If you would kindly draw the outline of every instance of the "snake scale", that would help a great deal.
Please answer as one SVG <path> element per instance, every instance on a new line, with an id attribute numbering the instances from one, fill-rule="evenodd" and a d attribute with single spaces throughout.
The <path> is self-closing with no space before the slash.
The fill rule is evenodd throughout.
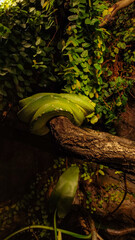
<path id="1" fill-rule="evenodd" d="M 29 123 L 31 133 L 38 135 L 44 135 L 48 133 L 49 131 L 47 124 L 51 119 L 57 116 L 65 116 L 69 118 L 75 125 L 80 126 L 81 126 L 87 115 L 94 111 L 95 107 L 95 103 L 92 102 L 89 98 L 85 96 L 80 94 L 56 93 L 38 93 L 29 97 L 22 99 L 19 103 L 22 108 L 21 109 L 18 113 L 18 116 L 20 120 L 26 123 Z"/>

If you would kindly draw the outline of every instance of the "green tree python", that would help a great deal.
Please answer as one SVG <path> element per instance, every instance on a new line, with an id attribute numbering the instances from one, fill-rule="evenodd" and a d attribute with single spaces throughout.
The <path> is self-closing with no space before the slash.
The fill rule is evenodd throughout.
<path id="1" fill-rule="evenodd" d="M 22 108 L 18 113 L 18 116 L 20 120 L 26 123 L 29 123 L 30 126 L 30 130 L 32 134 L 40 135 L 44 135 L 48 133 L 49 131 L 47 124 L 51 119 L 57 116 L 65 116 L 69 118 L 75 125 L 80 126 L 81 126 L 87 115 L 88 115 L 93 112 L 94 112 L 95 107 L 95 103 L 92 102 L 89 98 L 85 96 L 80 94 L 76 94 L 60 93 L 61 94 L 55 93 L 38 93 L 31 96 L 21 100 L 20 101 L 19 103 Z"/>

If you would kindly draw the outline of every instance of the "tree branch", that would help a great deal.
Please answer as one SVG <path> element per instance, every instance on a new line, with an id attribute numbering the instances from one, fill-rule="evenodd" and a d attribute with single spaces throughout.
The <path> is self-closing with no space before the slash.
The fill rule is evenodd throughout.
<path id="1" fill-rule="evenodd" d="M 99 26 L 102 27 L 108 23 L 110 21 L 111 21 L 118 11 L 128 6 L 134 2 L 135 0 L 123 0 L 121 1 L 120 1 L 116 3 L 110 8 L 108 10 L 109 14 L 106 15 L 103 19 Z"/>
<path id="2" fill-rule="evenodd" d="M 87 160 L 92 161 L 96 163 L 106 165 L 114 169 L 120 170 L 130 174 L 135 175 L 135 142 L 124 138 L 119 137 L 103 132 L 99 132 L 89 129 L 85 130 L 75 126 L 70 122 L 70 120 L 65 117 L 58 117 L 50 120 L 50 127 L 52 134 L 55 138 L 60 147 L 67 152 L 71 154 Z"/>

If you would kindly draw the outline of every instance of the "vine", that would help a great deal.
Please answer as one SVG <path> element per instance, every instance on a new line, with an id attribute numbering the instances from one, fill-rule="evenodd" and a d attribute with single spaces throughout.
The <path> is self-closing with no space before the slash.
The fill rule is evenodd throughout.
<path id="1" fill-rule="evenodd" d="M 53 71 L 54 57 L 55 51 L 54 46 L 48 46 L 48 44 L 56 27 L 55 16 L 57 9 L 53 7 L 54 1 L 48 2 L 42 0 L 40 5 L 40 2 L 35 0 L 25 1 L 18 0 L 13 2 L 10 6 L 5 4 L 0 9 L 0 42 L 1 40 L 0 49 L 1 56 L 0 63 L 0 85 L 1 105 L 1 109 L 3 109 L 3 106 L 8 102 L 17 104 L 19 98 L 22 98 L 29 95 L 34 92 L 36 92 L 41 88 L 45 89 L 52 81 L 56 81 L 57 76 L 54 76 Z"/>
<path id="2" fill-rule="evenodd" d="M 107 11 L 108 6 L 106 2 L 100 3 L 100 1 L 92 1 L 92 5 L 85 0 L 70 2 L 69 10 L 70 14 L 68 18 L 69 22 L 66 29 L 67 39 L 62 49 L 64 55 L 68 58 L 63 68 L 63 72 L 65 83 L 64 90 L 71 93 L 74 92 L 76 93 L 81 92 L 96 102 L 96 114 L 90 114 L 86 120 L 92 124 L 94 124 L 98 121 L 103 124 L 105 129 L 106 129 L 112 133 L 116 133 L 113 125 L 119 114 L 124 108 L 128 98 L 128 93 L 130 90 L 133 83 L 133 79 L 132 75 L 133 71 L 134 56 L 134 52 L 128 49 L 128 53 L 124 51 L 127 49 L 132 48 L 133 44 L 134 31 L 132 26 L 134 21 L 131 17 L 129 21 L 129 15 L 126 14 L 118 15 L 118 20 L 116 20 L 116 25 L 112 27 L 111 32 L 110 30 L 99 27 L 99 23 Z M 125 11 L 130 12 L 130 16 L 132 16 L 133 10 L 133 6 L 131 6 Z M 119 23 L 119 17 L 123 19 L 120 20 L 122 26 L 121 30 L 118 29 Z M 122 59 L 126 60 L 126 65 Z M 126 20 L 126 29 L 124 23 Z"/>
<path id="3" fill-rule="evenodd" d="M 38 92 L 49 91 L 58 92 L 65 91 L 69 93 L 80 93 L 86 95 L 96 103 L 96 111 L 87 117 L 87 123 L 91 128 L 93 124 L 99 123 L 103 126 L 105 130 L 115 133 L 113 126 L 118 117 L 120 112 L 124 110 L 125 105 L 127 101 L 129 92 L 133 84 L 135 53 L 133 49 L 134 41 L 134 32 L 133 3 L 127 8 L 122 10 L 117 16 L 116 20 L 111 23 L 111 27 L 101 28 L 100 23 L 104 17 L 108 12 L 108 8 L 112 4 L 105 1 L 102 2 L 98 0 L 89 1 L 85 0 L 71 0 L 67 2 L 55 0 L 50 1 L 40 0 L 42 1 L 31 0 L 19 1 L 12 1 L 11 5 L 5 4 L 0 9 L 0 39 L 1 43 L 0 48 L 1 57 L 0 62 L 0 109 L 3 110 L 6 105 L 18 105 L 18 100 Z"/>

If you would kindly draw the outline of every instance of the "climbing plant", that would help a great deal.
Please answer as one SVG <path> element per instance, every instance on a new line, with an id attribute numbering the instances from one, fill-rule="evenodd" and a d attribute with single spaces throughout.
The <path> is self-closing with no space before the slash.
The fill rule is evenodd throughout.
<path id="1" fill-rule="evenodd" d="M 100 22 L 108 10 L 108 3 L 104 2 L 96 1 L 89 2 L 84 0 L 76 1 L 70 2 L 70 6 L 69 10 L 70 14 L 68 18 L 69 22 L 66 31 L 68 38 L 62 49 L 64 55 L 68 57 L 67 64 L 63 68 L 64 79 L 66 83 L 64 89 L 65 91 L 78 93 L 79 92 L 88 96 L 96 102 L 96 116 L 94 113 L 87 119 L 92 123 L 96 123 L 101 119 L 102 123 L 107 130 L 111 130 L 112 134 L 116 131 L 112 128 L 114 122 L 117 118 L 119 112 L 123 110 L 128 98 L 128 93 L 133 83 L 133 78 L 127 76 L 132 75 L 133 69 L 132 65 L 134 62 L 134 52 L 129 49 L 133 47 L 134 30 L 133 26 L 135 21 L 132 19 L 133 9 L 133 5 L 119 14 L 111 30 L 106 27 L 106 29 L 100 27 Z M 129 19 L 129 14 L 130 12 L 131 19 Z M 128 48 L 128 52 L 124 51 Z M 126 23 L 126 30 L 125 27 L 125 21 Z M 118 23 L 120 18 L 120 24 Z"/>
<path id="2" fill-rule="evenodd" d="M 22 98 L 37 91 L 41 87 L 44 89 L 52 81 L 57 80 L 53 73 L 53 62 L 55 51 L 54 46 L 50 46 L 50 41 L 55 31 L 55 12 L 58 10 L 52 7 L 53 2 L 49 2 L 41 1 L 32 0 L 28 1 L 16 0 L 18 1 L 12 1 L 12 4 L 4 4 L 0 9 L 0 43 L 0 52 L 1 56 L 0 63 L 0 86 L 1 104 L 1 108 L 3 108 L 4 103 L 7 103 L 7 98 L 10 103 L 16 103 L 18 100 L 18 98 Z"/>
<path id="3" fill-rule="evenodd" d="M 106 14 L 112 2 L 95 0 L 72 0 L 68 1 L 58 0 L 47 1 L 43 0 L 39 1 L 35 0 L 18 0 L 16 1 L 12 0 L 12 4 L 2 4 L 0 10 L 0 52 L 1 56 L 0 63 L 0 105 L 1 111 L 8 104 L 18 104 L 18 100 L 38 92 L 44 92 L 49 91 L 57 92 L 80 93 L 87 96 L 96 103 L 96 112 L 91 114 L 86 118 L 89 125 L 101 122 L 107 130 L 114 132 L 112 126 L 118 115 L 123 110 L 128 98 L 129 91 L 133 83 L 133 74 L 135 57 L 133 48 L 134 40 L 134 33 L 133 4 L 119 13 L 111 25 L 111 27 L 100 27 L 100 23 Z"/>
<path id="4" fill-rule="evenodd" d="M 111 31 L 109 26 L 105 28 L 110 32 L 106 41 L 107 52 L 104 58 L 104 62 L 103 62 L 102 66 L 104 81 L 102 86 L 102 90 L 99 94 L 99 102 L 102 104 L 97 105 L 97 111 L 100 115 L 105 121 L 107 128 L 108 129 L 112 128 L 112 124 L 118 117 L 120 112 L 124 110 L 125 105 L 126 105 L 130 90 L 134 82 L 134 65 L 135 59 L 134 55 L 135 53 L 133 48 L 134 44 L 134 38 L 135 34 L 134 27 L 135 23 L 133 17 L 133 10 L 134 8 L 132 3 L 128 8 L 121 10 L 118 14 L 114 22 L 111 23 Z M 104 16 L 104 11 L 103 14 Z"/>

